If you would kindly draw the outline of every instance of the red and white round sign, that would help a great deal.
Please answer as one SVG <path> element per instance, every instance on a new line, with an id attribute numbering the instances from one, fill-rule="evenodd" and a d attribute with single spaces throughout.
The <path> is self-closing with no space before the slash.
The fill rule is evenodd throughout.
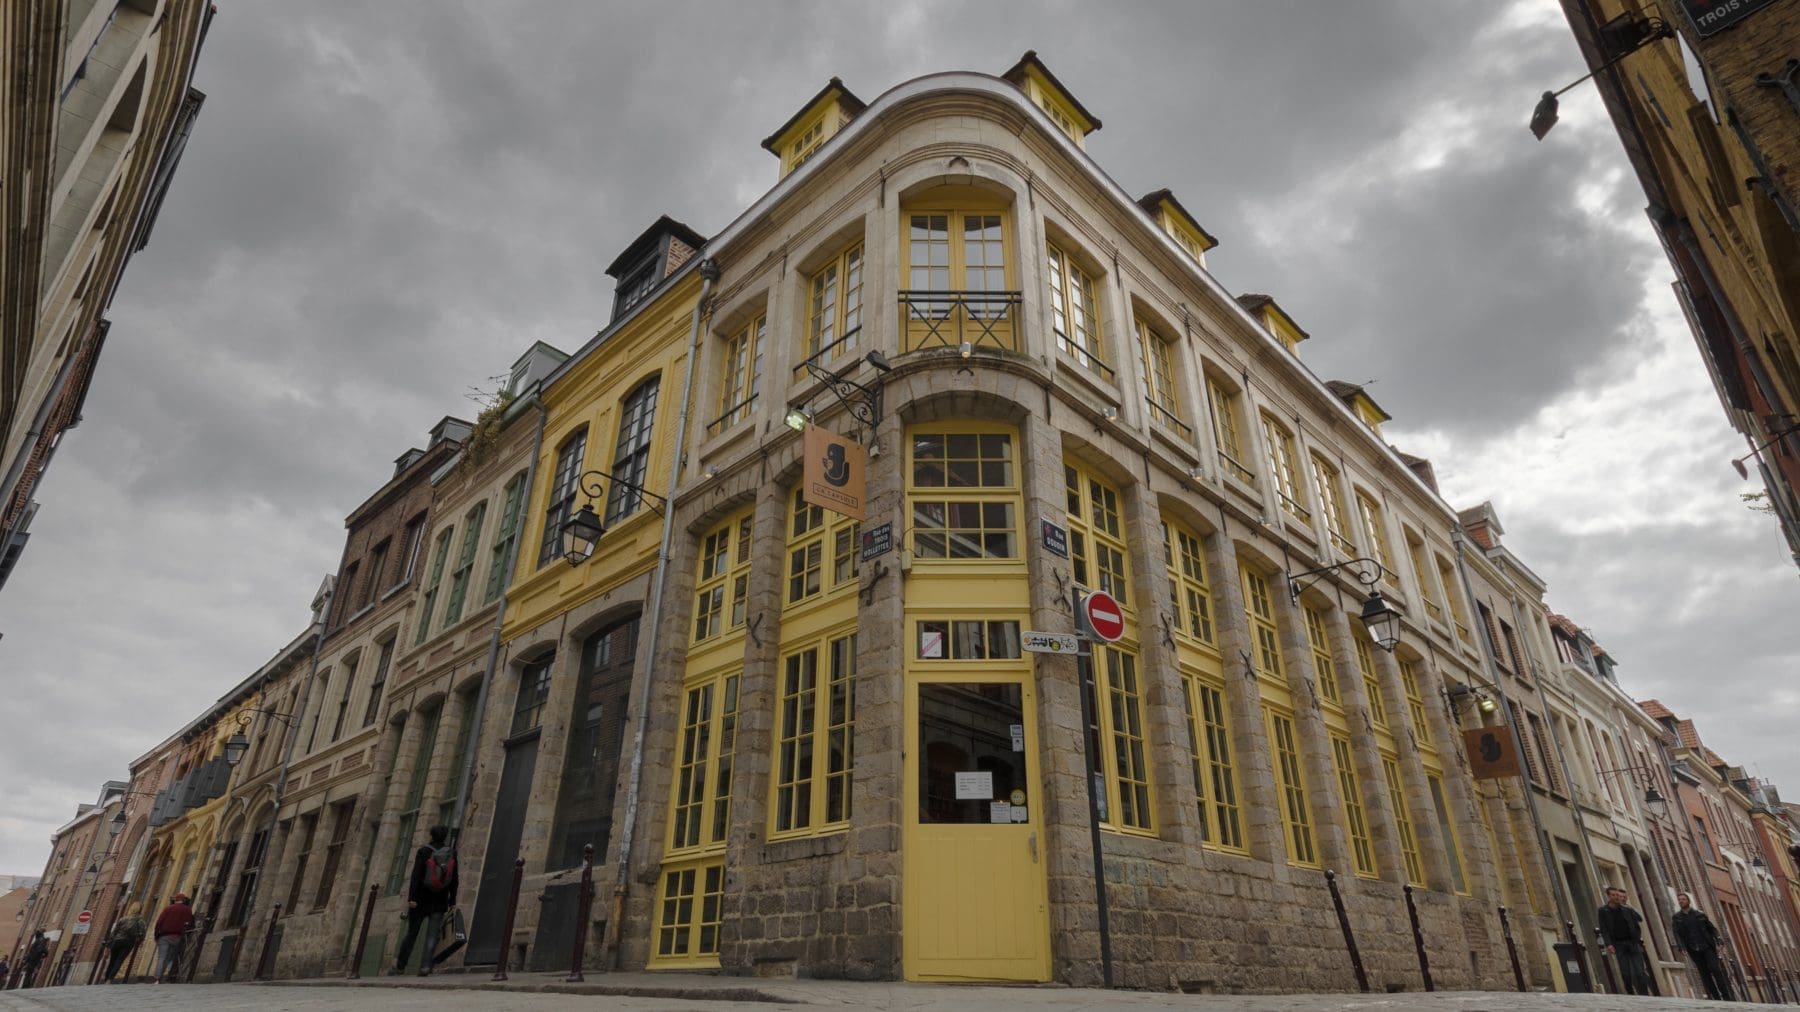
<path id="1" fill-rule="evenodd" d="M 1114 642 L 1122 637 L 1124 629 L 1122 610 L 1114 597 L 1102 591 L 1091 591 L 1082 598 L 1080 608 L 1087 625 L 1096 637 L 1106 642 Z"/>
<path id="2" fill-rule="evenodd" d="M 89 924 L 92 920 L 92 912 L 88 910 L 82 910 L 77 916 L 76 921 L 80 924 Z"/>

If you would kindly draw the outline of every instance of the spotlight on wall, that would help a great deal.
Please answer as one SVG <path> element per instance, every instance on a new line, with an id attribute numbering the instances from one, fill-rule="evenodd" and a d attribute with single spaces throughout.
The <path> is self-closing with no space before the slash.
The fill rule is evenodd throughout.
<path id="1" fill-rule="evenodd" d="M 715 478 L 720 474 L 720 468 L 715 465 L 706 468 L 703 473 L 703 477 L 708 480 Z"/>
<path id="2" fill-rule="evenodd" d="M 789 408 L 785 417 L 785 425 L 797 431 L 803 431 L 807 425 L 813 421 L 815 413 L 809 406 L 797 405 Z"/>
<path id="3" fill-rule="evenodd" d="M 1205 472 L 1203 468 L 1199 466 L 1193 466 L 1188 469 L 1188 477 L 1195 480 L 1203 480 L 1205 477 Z"/>
<path id="4" fill-rule="evenodd" d="M 973 351 L 973 346 L 970 341 L 964 340 L 959 344 L 959 356 L 964 359 L 971 358 Z"/>
<path id="5" fill-rule="evenodd" d="M 879 372 L 884 373 L 891 371 L 892 365 L 882 353 L 878 351 L 871 351 L 865 357 L 865 361 Z"/>
<path id="6" fill-rule="evenodd" d="M 1116 422 L 1119 417 L 1118 410 L 1114 407 L 1109 406 L 1103 409 L 1102 414 L 1106 421 L 1111 422 Z"/>

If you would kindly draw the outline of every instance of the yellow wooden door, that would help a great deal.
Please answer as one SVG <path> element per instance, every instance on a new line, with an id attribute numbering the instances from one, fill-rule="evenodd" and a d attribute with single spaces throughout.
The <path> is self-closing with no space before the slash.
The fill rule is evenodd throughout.
<path id="1" fill-rule="evenodd" d="M 919 681 L 910 687 L 907 702 L 903 928 L 904 969 L 907 979 L 1041 981 L 1050 978 L 1049 935 L 1041 795 L 1030 676 L 1015 679 L 982 674 L 986 681 Z"/>

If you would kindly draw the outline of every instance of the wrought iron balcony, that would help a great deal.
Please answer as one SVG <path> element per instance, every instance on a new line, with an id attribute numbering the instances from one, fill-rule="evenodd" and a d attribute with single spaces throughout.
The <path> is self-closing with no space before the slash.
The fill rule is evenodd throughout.
<path id="1" fill-rule="evenodd" d="M 902 290 L 897 293 L 902 317 L 902 352 L 941 347 L 956 349 L 967 343 L 972 349 L 983 347 L 1019 352 L 1018 312 L 1023 297 L 1019 291 L 950 291 Z"/>

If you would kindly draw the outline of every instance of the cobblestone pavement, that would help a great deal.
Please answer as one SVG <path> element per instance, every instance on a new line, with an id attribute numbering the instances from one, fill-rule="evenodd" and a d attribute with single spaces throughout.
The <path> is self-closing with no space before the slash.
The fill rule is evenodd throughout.
<path id="1" fill-rule="evenodd" d="M 0 1012 L 158 1012 L 252 1009 L 280 1012 L 338 1012 L 342 1010 L 428 1010 L 438 1012 L 573 1009 L 581 1010 L 768 1009 L 799 1005 L 919 1012 L 1078 1012 L 1094 1009 L 1192 1010 L 1196 1012 L 1510 1012 L 1656 1012 L 1679 1009 L 1724 1009 L 1738 1006 L 1702 1001 L 1618 996 L 1456 992 L 1367 995 L 1246 995 L 1214 996 L 1105 991 L 1051 987 L 1012 987 L 794 980 L 777 981 L 695 975 L 595 974 L 583 985 L 565 985 L 560 975 L 516 975 L 509 984 L 491 985 L 484 976 L 446 974 L 430 980 L 317 981 L 267 985 L 249 984 L 81 987 L 0 992 Z"/>

